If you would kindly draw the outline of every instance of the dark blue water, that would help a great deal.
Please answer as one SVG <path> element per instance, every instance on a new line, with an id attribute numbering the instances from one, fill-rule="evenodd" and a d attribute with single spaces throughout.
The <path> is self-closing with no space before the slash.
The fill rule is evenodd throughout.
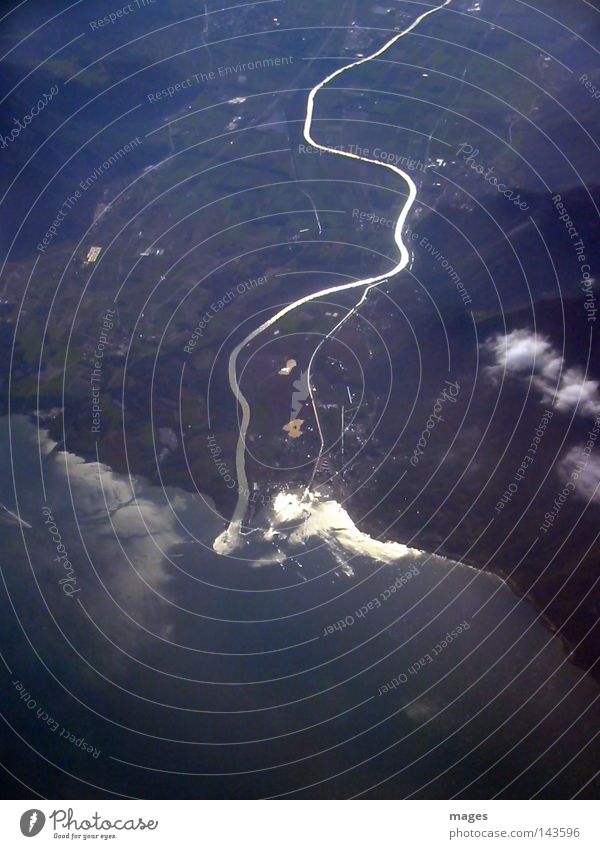
<path id="1" fill-rule="evenodd" d="M 331 551 L 318 543 L 280 564 L 250 568 L 246 562 L 215 555 L 210 545 L 222 526 L 208 499 L 126 478 L 60 451 L 26 419 L 15 417 L 8 437 L 6 418 L 2 422 L 2 501 L 32 527 L 4 526 L 2 621 L 5 651 L 3 714 L 14 730 L 7 755 L 19 758 L 19 777 L 31 787 L 52 796 L 113 795 L 187 797 L 251 797 L 272 795 L 474 797 L 572 794 L 595 773 L 597 758 L 592 744 L 599 687 L 568 661 L 559 643 L 537 619 L 532 608 L 497 578 L 425 553 L 387 565 L 363 558 L 353 558 L 354 577 L 343 576 Z M 72 566 L 70 584 L 58 583 L 67 575 L 41 508 L 47 505 Z M 69 741 L 68 733 L 94 748 L 89 752 Z M 17 485 L 18 505 L 13 497 L 12 471 Z M 45 494 L 41 489 L 38 437 Z M 29 696 L 20 699 L 19 681 Z"/>

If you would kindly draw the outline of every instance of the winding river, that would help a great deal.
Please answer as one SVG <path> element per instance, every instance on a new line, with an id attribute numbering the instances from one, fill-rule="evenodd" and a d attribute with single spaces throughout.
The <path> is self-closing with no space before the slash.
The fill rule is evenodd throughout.
<path id="1" fill-rule="evenodd" d="M 452 0 L 446 0 L 443 3 L 420 14 L 410 26 L 395 35 L 375 52 L 341 67 L 324 78 L 309 93 L 303 131 L 306 142 L 318 150 L 391 170 L 405 180 L 408 186 L 408 196 L 396 222 L 394 237 L 400 256 L 397 265 L 385 274 L 323 289 L 299 299 L 289 304 L 255 329 L 236 346 L 230 355 L 228 369 L 228 378 L 231 389 L 242 410 L 242 416 L 236 450 L 236 471 L 238 486 L 238 499 L 231 522 L 224 532 L 217 537 L 214 544 L 215 551 L 222 554 L 228 554 L 237 548 L 243 535 L 242 526 L 248 507 L 249 491 L 245 460 L 245 442 L 251 414 L 248 402 L 241 390 L 237 378 L 237 361 L 239 353 L 258 336 L 292 311 L 311 301 L 353 288 L 364 287 L 364 291 L 356 306 L 344 316 L 321 341 L 310 358 L 308 369 L 308 385 L 321 442 L 321 446 L 315 464 L 315 469 L 324 449 L 324 440 L 313 395 L 310 373 L 316 354 L 324 341 L 332 336 L 363 304 L 370 289 L 386 281 L 403 270 L 410 262 L 410 254 L 401 236 L 408 216 L 417 196 L 417 188 L 410 175 L 395 165 L 326 146 L 315 141 L 312 135 L 312 124 L 315 98 L 320 90 L 333 80 L 352 68 L 365 64 L 379 57 L 401 38 L 413 31 L 427 17 L 440 11 L 450 4 Z"/>

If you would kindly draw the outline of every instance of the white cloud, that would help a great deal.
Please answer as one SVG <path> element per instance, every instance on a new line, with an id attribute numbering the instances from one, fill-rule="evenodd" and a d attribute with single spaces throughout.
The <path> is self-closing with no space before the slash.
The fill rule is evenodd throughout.
<path id="1" fill-rule="evenodd" d="M 576 494 L 586 501 L 600 502 L 600 457 L 595 457 L 586 453 L 583 446 L 571 448 L 560 463 L 558 471 L 559 477 L 573 481 Z M 573 474 L 576 470 L 578 476 L 573 480 Z"/>
<path id="2" fill-rule="evenodd" d="M 561 358 L 556 359 L 550 342 L 542 336 L 533 334 L 526 330 L 516 330 L 506 335 L 498 335 L 486 343 L 486 347 L 496 360 L 495 368 L 502 368 L 508 371 L 531 373 L 540 368 L 540 362 L 545 367 L 552 365 L 553 370 L 560 367 Z"/>
<path id="3" fill-rule="evenodd" d="M 574 409 L 579 404 L 579 412 L 586 415 L 595 416 L 600 414 L 600 408 L 599 381 L 586 379 L 583 372 L 580 368 L 572 368 L 564 371 L 559 389 L 556 394 L 556 407 L 560 410 Z"/>
<path id="4" fill-rule="evenodd" d="M 529 330 L 515 330 L 505 335 L 499 334 L 485 342 L 483 348 L 493 359 L 493 364 L 486 369 L 497 380 L 505 374 L 528 379 L 541 395 L 544 403 L 552 405 L 560 411 L 565 412 L 577 410 L 578 414 L 589 416 L 600 416 L 600 402 L 599 381 L 588 379 L 580 367 L 567 368 L 562 356 L 547 337 Z"/>
<path id="5" fill-rule="evenodd" d="M 73 551 L 74 541 L 80 534 L 86 545 L 89 558 L 97 573 L 96 579 L 86 567 L 86 578 L 79 598 L 91 617 L 123 645 L 137 641 L 138 634 L 134 622 L 127 624 L 127 615 L 165 638 L 171 637 L 175 620 L 170 603 L 177 571 L 169 557 L 173 547 L 189 541 L 188 527 L 207 527 L 209 534 L 221 521 L 211 513 L 210 505 L 196 496 L 171 487 L 156 487 L 142 478 L 133 481 L 102 463 L 87 462 L 71 452 L 53 451 L 55 445 L 42 430 L 40 438 L 45 464 L 48 501 L 68 548 Z M 76 569 L 78 582 L 84 570 L 82 562 Z M 115 602 L 127 613 L 120 614 Z M 50 572 L 47 580 L 54 580 L 54 572 Z M 76 516 L 77 534 L 72 526 Z M 142 629 L 138 637 L 145 637 Z"/>

